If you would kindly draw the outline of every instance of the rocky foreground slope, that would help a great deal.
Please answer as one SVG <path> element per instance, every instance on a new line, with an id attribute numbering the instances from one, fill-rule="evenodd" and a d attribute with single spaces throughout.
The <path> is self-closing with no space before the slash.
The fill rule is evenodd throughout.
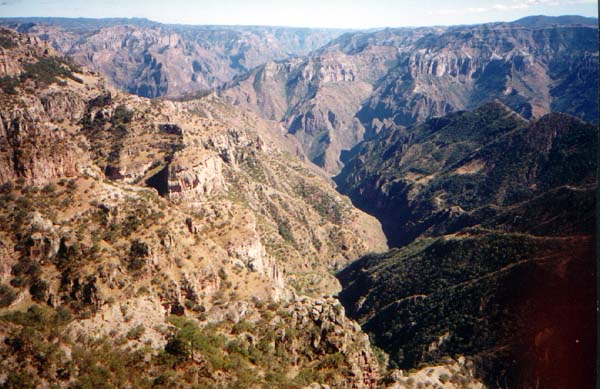
<path id="1" fill-rule="evenodd" d="M 379 222 L 353 207 L 347 198 L 340 196 L 320 170 L 306 162 L 298 145 L 278 125 L 232 109 L 214 96 L 183 102 L 145 99 L 112 90 L 98 77 L 59 55 L 38 38 L 3 29 L 0 33 L 0 225 L 0 382 L 7 387 L 71 386 L 144 387 L 300 387 L 325 383 L 331 387 L 376 387 L 381 367 L 360 327 L 345 316 L 343 307 L 329 295 L 340 290 L 332 271 L 366 253 L 387 248 Z"/>
<path id="2" fill-rule="evenodd" d="M 305 58 L 267 63 L 232 81 L 219 93 L 228 101 L 285 124 L 286 128 L 299 139 L 310 159 L 335 175 L 343 167 L 341 153 L 384 129 L 405 127 L 435 116 L 441 116 L 458 110 L 473 109 L 484 103 L 498 99 L 526 118 L 538 118 L 549 112 L 569 113 L 591 122 L 597 122 L 598 46 L 597 19 L 532 19 L 514 22 L 442 28 L 392 29 L 366 33 L 358 32 L 345 34 Z"/>
<path id="3" fill-rule="evenodd" d="M 476 372 L 489 387 L 534 388 L 594 387 L 595 383 L 594 362 L 596 339 L 595 288 L 596 281 L 595 210 L 598 139 L 598 128 L 569 115 L 554 113 L 529 121 L 497 101 L 472 111 L 458 112 L 405 129 L 384 130 L 372 140 L 359 145 L 350 154 L 348 162 L 336 180 L 343 193 L 347 193 L 356 205 L 380 217 L 391 244 L 399 247 L 383 255 L 369 255 L 350 265 L 338 274 L 344 288 L 339 297 L 348 311 L 390 356 L 391 365 L 406 369 L 460 355 L 473 357 Z"/>

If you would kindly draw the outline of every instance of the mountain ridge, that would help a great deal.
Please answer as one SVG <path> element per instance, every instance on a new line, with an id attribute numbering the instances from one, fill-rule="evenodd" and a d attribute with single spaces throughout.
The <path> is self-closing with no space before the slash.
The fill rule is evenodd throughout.
<path id="1" fill-rule="evenodd" d="M 598 25 L 598 17 L 588 17 L 577 15 L 546 16 L 544 15 L 533 15 L 518 19 L 511 23 L 526 25 L 527 26 L 535 26 L 539 27 L 543 26 L 559 24 L 580 24 L 594 26 Z"/>
<path id="2" fill-rule="evenodd" d="M 565 112 L 594 122 L 599 114 L 594 90 L 598 77 L 597 24 L 586 18 L 533 16 L 515 21 L 464 26 L 393 28 L 372 31 L 312 30 L 298 28 L 209 26 L 146 25 L 147 21 L 140 20 L 137 27 L 123 25 L 127 20 L 117 19 L 81 22 L 50 18 L 49 24 L 27 23 L 28 19 L 0 20 L 51 40 L 54 47 L 104 74 L 113 84 L 126 91 L 149 97 L 166 96 L 193 96 L 214 88 L 227 101 L 271 120 L 279 121 L 298 138 L 309 158 L 331 174 L 337 174 L 342 167 L 341 153 L 388 126 L 405 126 L 461 109 L 472 109 L 487 100 L 499 99 L 528 118 L 552 111 Z M 83 39 L 73 36 L 76 27 L 85 34 Z M 95 22 L 104 28 L 92 28 Z"/>

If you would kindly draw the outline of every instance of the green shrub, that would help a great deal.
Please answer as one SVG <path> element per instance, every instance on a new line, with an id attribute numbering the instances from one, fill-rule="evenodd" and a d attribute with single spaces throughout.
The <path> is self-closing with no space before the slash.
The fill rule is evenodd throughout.
<path id="1" fill-rule="evenodd" d="M 44 301 L 47 296 L 47 293 L 49 286 L 47 282 L 39 278 L 36 278 L 32 280 L 29 290 L 32 297 L 35 301 Z"/>
<path id="2" fill-rule="evenodd" d="M 25 371 L 9 371 L 5 383 L 4 381 L 4 386 L 8 388 L 33 388 L 37 387 L 36 379 L 31 372 Z"/>
<path id="3" fill-rule="evenodd" d="M 19 325 L 25 326 L 36 327 L 42 325 L 49 324 L 48 316 L 44 310 L 40 306 L 36 305 L 32 305 L 26 312 L 18 311 L 11 312 L 1 317 L 1 319 L 9 321 Z"/>
<path id="4" fill-rule="evenodd" d="M 126 237 L 128 237 L 134 232 L 143 224 L 143 222 L 137 215 L 133 214 L 132 215 L 128 215 L 121 227 L 121 236 Z"/>
<path id="5" fill-rule="evenodd" d="M 279 234 L 285 241 L 292 242 L 294 241 L 294 238 L 290 228 L 288 224 L 284 222 L 279 222 L 278 225 L 278 230 Z"/>
<path id="6" fill-rule="evenodd" d="M 132 340 L 139 340 L 144 333 L 145 332 L 145 328 L 143 324 L 139 324 L 139 325 L 130 329 L 126 335 L 127 339 Z"/>
<path id="7" fill-rule="evenodd" d="M 17 92 L 15 88 L 20 84 L 19 80 L 17 78 L 9 76 L 3 76 L 5 77 L 0 77 L 0 88 L 5 92 L 3 93 L 12 94 L 16 94 Z"/>
<path id="8" fill-rule="evenodd" d="M 124 105 L 120 105 L 115 108 L 115 110 L 111 119 L 112 124 L 114 125 L 130 123 L 132 120 L 134 115 L 134 111 L 130 110 L 125 106 Z"/>
<path id="9" fill-rule="evenodd" d="M 254 333 L 254 325 L 251 323 L 245 320 L 240 320 L 239 322 L 234 324 L 232 327 L 231 333 L 235 335 L 240 334 L 246 332 L 250 333 Z"/>
<path id="10" fill-rule="evenodd" d="M 319 362 L 318 368 L 323 369 L 340 369 L 344 363 L 345 360 L 344 355 L 339 352 L 336 352 L 338 353 L 328 355 L 324 357 L 320 363 Z"/>
<path id="11" fill-rule="evenodd" d="M 67 189 L 71 192 L 75 191 L 77 188 L 77 183 L 75 179 L 71 179 L 73 180 L 69 180 L 67 184 Z"/>
<path id="12" fill-rule="evenodd" d="M 129 254 L 128 269 L 134 271 L 140 270 L 146 265 L 146 261 L 149 254 L 149 248 L 147 244 L 143 242 L 138 240 L 134 240 L 131 245 Z"/>
<path id="13" fill-rule="evenodd" d="M 15 186 L 12 181 L 9 181 L 1 185 L 0 186 L 0 193 L 9 193 L 14 190 Z"/>
<path id="14" fill-rule="evenodd" d="M 51 194 L 55 193 L 56 189 L 56 185 L 52 183 L 48 183 L 42 190 L 42 193 L 47 194 Z"/>
<path id="15" fill-rule="evenodd" d="M 99 95 L 88 102 L 88 106 L 91 108 L 96 107 L 103 107 L 111 104 L 112 100 L 112 96 L 109 91 L 108 93 Z"/>
<path id="16" fill-rule="evenodd" d="M 15 300 L 17 295 L 14 289 L 7 285 L 0 285 L 0 307 L 2 308 L 10 306 L 14 300 Z"/>

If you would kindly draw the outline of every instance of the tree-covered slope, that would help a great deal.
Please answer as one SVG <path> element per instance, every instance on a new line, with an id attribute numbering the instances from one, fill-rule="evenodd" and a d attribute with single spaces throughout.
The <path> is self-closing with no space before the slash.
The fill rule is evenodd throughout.
<path id="1" fill-rule="evenodd" d="M 595 296 L 595 213 L 597 128 L 566 114 L 550 114 L 534 121 L 527 121 L 501 104 L 493 103 L 470 112 L 459 112 L 403 130 L 386 131 L 371 141 L 362 143 L 349 154 L 347 164 L 337 179 L 340 188 L 352 198 L 355 204 L 380 218 L 391 245 L 398 247 L 383 255 L 368 255 L 337 274 L 343 286 L 340 298 L 350 316 L 357 319 L 377 344 L 389 353 L 392 366 L 407 369 L 448 357 L 467 356 L 475 361 L 478 373 L 490 387 L 525 388 L 592 387 L 595 382 L 594 364 L 596 335 Z"/>
<path id="2" fill-rule="evenodd" d="M 365 331 L 371 334 L 374 343 L 390 354 L 391 366 L 406 369 L 416 368 L 421 363 L 432 364 L 447 356 L 454 357 L 465 356 L 475 361 L 478 374 L 490 387 L 535 388 L 537 384 L 545 388 L 592 387 L 594 382 L 595 330 L 595 257 L 593 236 L 545 237 L 489 231 L 471 231 L 452 236 L 419 240 L 401 249 L 395 249 L 384 255 L 366 256 L 338 274 L 345 290 L 339 295 L 350 317 L 357 319 Z"/>
<path id="3" fill-rule="evenodd" d="M 546 195 L 548 191 L 560 188 L 568 192 L 572 187 L 587 188 L 595 183 L 595 155 L 597 148 L 597 135 L 596 128 L 573 117 L 562 114 L 549 114 L 536 121 L 528 122 L 500 103 L 491 103 L 473 111 L 465 111 L 434 119 L 406 130 L 396 130 L 385 132 L 372 141 L 364 142 L 352 151 L 342 172 L 336 179 L 339 189 L 350 196 L 356 205 L 379 218 L 392 245 L 406 244 L 422 235 L 438 235 L 445 232 L 454 232 L 466 226 L 478 224 L 508 211 L 509 207 Z"/>

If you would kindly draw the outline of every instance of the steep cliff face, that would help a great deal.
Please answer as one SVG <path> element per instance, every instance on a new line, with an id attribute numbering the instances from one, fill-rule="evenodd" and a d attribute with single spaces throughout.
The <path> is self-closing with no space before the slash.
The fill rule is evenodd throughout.
<path id="1" fill-rule="evenodd" d="M 384 128 L 399 128 L 462 109 L 474 109 L 483 103 L 497 99 L 527 118 L 537 118 L 548 112 L 565 112 L 595 123 L 598 113 L 596 94 L 598 51 L 597 25 L 568 18 L 547 20 L 542 18 L 515 22 L 446 28 L 389 29 L 373 32 L 353 32 L 339 36 L 340 31 L 250 27 L 244 28 L 167 26 L 142 20 L 75 21 L 46 19 L 3 19 L 2 23 L 18 27 L 48 41 L 56 48 L 98 71 L 120 89 L 143 96 L 192 95 L 209 88 L 220 87 L 220 94 L 226 101 L 250 110 L 268 119 L 279 121 L 298 139 L 309 159 L 332 174 L 337 174 L 343 165 L 341 154 L 365 138 L 369 139 Z M 7 58 L 5 67 L 12 66 Z"/>
<path id="2" fill-rule="evenodd" d="M 318 354 L 327 349 L 331 353 L 346 356 L 346 362 L 341 365 L 332 364 L 332 367 L 343 370 L 345 376 L 354 378 L 341 380 L 333 384 L 344 387 L 352 384 L 368 388 L 377 386 L 379 378 L 379 363 L 370 348 L 369 340 L 356 323 L 346 318 L 342 305 L 335 299 L 328 298 L 324 300 L 314 300 L 304 299 L 296 302 L 290 306 L 291 317 L 285 320 L 284 324 L 295 330 L 300 334 L 308 335 L 309 339 L 300 343 L 292 341 L 287 350 L 295 358 L 307 356 L 312 352 Z M 308 354 L 305 348 L 306 342 L 310 345 Z"/>
<path id="3" fill-rule="evenodd" d="M 77 385 L 102 381 L 115 386 L 179 385 L 183 382 L 208 387 L 237 385 L 241 387 L 330 385 L 372 388 L 378 379 L 379 366 L 367 338 L 333 298 L 324 298 L 339 291 L 340 285 L 330 272 L 371 251 L 383 251 L 387 246 L 380 224 L 337 193 L 323 171 L 307 162 L 295 140 L 282 133 L 280 125 L 234 109 L 214 95 L 187 101 L 150 100 L 113 90 L 94 74 L 58 57 L 49 46 L 24 35 L 1 29 L 0 36 L 13 69 L 0 86 L 0 138 L 2 145 L 0 163 L 0 300 L 2 384 L 29 382 L 32 386 Z M 48 356 L 41 365 L 38 355 Z M 118 366 L 127 366 L 127 374 Z"/>
<path id="4" fill-rule="evenodd" d="M 231 82 L 219 93 L 228 101 L 284 123 L 289 132 L 296 135 L 310 159 L 333 174 L 342 167 L 341 152 L 387 128 L 399 128 L 459 110 L 476 108 L 485 102 L 499 100 L 526 118 L 538 118 L 549 112 L 565 112 L 592 122 L 597 120 L 598 110 L 596 97 L 598 50 L 597 26 L 590 24 L 583 25 L 563 24 L 557 19 L 555 24 L 524 22 L 490 24 L 475 26 L 443 28 L 391 29 L 369 33 L 360 32 L 344 34 L 306 58 L 269 64 Z"/>
<path id="5" fill-rule="evenodd" d="M 415 368 L 420 363 L 436 363 L 446 356 L 464 355 L 475 359 L 475 373 L 491 386 L 501 382 L 508 387 L 531 388 L 538 387 L 593 386 L 595 377 L 587 356 L 593 354 L 596 339 L 594 314 L 595 252 L 594 248 L 597 135 L 597 128 L 569 115 L 552 113 L 530 122 L 500 103 L 492 103 L 473 111 L 458 112 L 408 128 L 383 131 L 374 139 L 355 147 L 342 173 L 336 179 L 342 191 L 349 194 L 355 204 L 380 217 L 391 244 L 399 246 L 384 255 L 366 256 L 337 274 L 344 287 L 339 296 L 350 316 L 356 319 L 390 355 L 391 364 L 403 369 Z"/>
<path id="6" fill-rule="evenodd" d="M 82 154 L 80 147 L 71 139 L 74 132 L 72 128 L 60 128 L 58 122 L 82 117 L 83 105 L 81 98 L 74 98 L 70 92 L 62 93 L 51 87 L 47 88 L 39 97 L 26 94 L 18 94 L 13 89 L 21 74 L 27 88 L 33 88 L 46 82 L 45 78 L 59 76 L 59 72 L 64 72 L 62 81 L 75 89 L 84 89 L 79 83 L 64 75 L 72 74 L 68 64 L 55 57 L 49 57 L 52 49 L 42 44 L 35 38 L 19 36 L 8 30 L 1 30 L 1 35 L 11 44 L 9 48 L 4 48 L 3 98 L 0 104 L 0 139 L 2 146 L 0 153 L 3 162 L 0 169 L 0 178 L 3 182 L 20 177 L 32 185 L 42 185 L 62 177 L 74 177 L 88 164 L 85 158 L 77 158 L 77 154 Z"/>
<path id="7" fill-rule="evenodd" d="M 439 35 L 425 36 L 410 47 L 400 48 L 399 64 L 378 87 L 358 115 L 367 127 L 376 132 L 378 123 L 388 118 L 397 126 L 406 126 L 433 116 L 442 116 L 450 112 L 463 109 L 473 109 L 487 101 L 498 99 L 527 118 L 538 117 L 550 111 L 558 111 L 575 114 L 586 121 L 596 121 L 598 113 L 597 103 L 593 98 L 598 78 L 597 67 L 593 65 L 598 62 L 597 39 L 597 28 L 584 26 L 559 26 L 539 28 L 525 28 L 517 24 L 500 24 L 463 28 L 453 28 Z M 568 85 L 573 88 L 571 93 L 567 92 Z"/>
<path id="8" fill-rule="evenodd" d="M 364 134 L 363 125 L 354 117 L 361 104 L 372 92 L 375 81 L 383 77 L 396 58 L 396 49 L 392 47 L 381 47 L 365 48 L 358 53 L 346 54 L 340 48 L 334 47 L 308 58 L 268 63 L 237 79 L 223 87 L 219 94 L 227 101 L 237 106 L 254 111 L 264 117 L 282 122 L 286 127 L 300 142 L 310 160 L 331 173 L 337 172 L 341 167 L 339 156 L 342 150 L 348 149 L 360 141 Z"/>
<path id="9" fill-rule="evenodd" d="M 266 62 L 298 55 L 304 55 L 326 43 L 344 31 L 338 30 L 266 27 L 188 26 L 166 25 L 141 19 L 110 19 L 100 20 L 86 19 L 78 20 L 43 18 L 0 19 L 0 23 L 44 39 L 61 52 L 73 58 L 79 63 L 99 72 L 116 87 L 127 92 L 149 97 L 181 95 L 214 88 L 238 75 Z"/>

